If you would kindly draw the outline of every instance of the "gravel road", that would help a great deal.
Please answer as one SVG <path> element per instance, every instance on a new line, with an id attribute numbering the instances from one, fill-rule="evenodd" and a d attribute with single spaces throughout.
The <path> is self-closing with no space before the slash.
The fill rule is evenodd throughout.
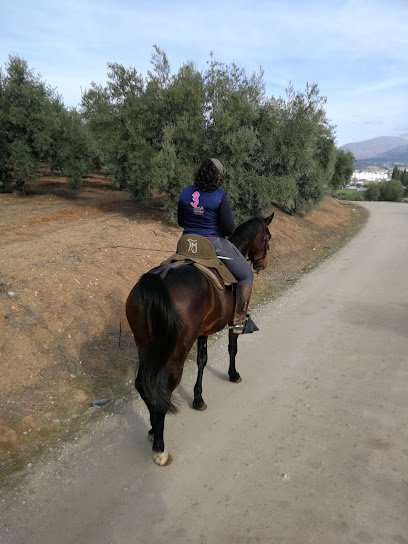
<path id="1" fill-rule="evenodd" d="M 328 544 L 349 543 L 408 544 L 408 205 L 395 203 L 369 203 L 370 219 L 364 229 L 340 252 L 295 284 L 286 294 L 252 314 L 261 331 L 240 339 L 237 367 L 244 382 L 231 385 L 226 379 L 227 362 L 226 335 L 222 333 L 209 345 L 209 363 L 204 376 L 204 398 L 209 408 L 200 414 L 190 409 L 195 372 L 193 363 L 189 363 L 177 394 L 179 413 L 166 419 L 165 440 L 174 462 L 164 469 L 151 463 L 146 410 L 135 394 L 132 403 L 101 408 L 106 415 L 59 451 L 59 458 L 32 463 L 24 485 L 2 492 L 0 506 L 3 510 L 0 533 L 1 544 L 197 544 L 234 544 L 261 543 Z"/>

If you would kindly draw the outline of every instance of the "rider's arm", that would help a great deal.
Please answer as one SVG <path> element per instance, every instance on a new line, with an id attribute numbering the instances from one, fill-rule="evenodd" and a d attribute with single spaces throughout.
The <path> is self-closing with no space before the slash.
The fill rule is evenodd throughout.
<path id="1" fill-rule="evenodd" d="M 224 193 L 220 206 L 218 210 L 218 221 L 219 225 L 222 235 L 226 237 L 230 236 L 235 229 L 235 225 L 232 213 L 231 205 L 226 195 Z"/>

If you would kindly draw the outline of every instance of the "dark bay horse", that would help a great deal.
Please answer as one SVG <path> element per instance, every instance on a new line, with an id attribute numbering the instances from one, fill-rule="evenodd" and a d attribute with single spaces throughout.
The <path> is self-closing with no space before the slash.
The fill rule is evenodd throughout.
<path id="1" fill-rule="evenodd" d="M 153 461 L 159 465 L 169 464 L 171 458 L 165 449 L 163 437 L 165 416 L 168 411 L 177 411 L 171 400 L 172 393 L 181 381 L 184 362 L 196 339 L 198 375 L 194 390 L 193 408 L 200 410 L 207 408 L 202 396 L 202 383 L 203 371 L 207 361 L 207 336 L 219 331 L 232 322 L 234 311 L 234 291 L 232 287 L 226 287 L 222 293 L 199 269 L 187 264 L 172 269 L 163 280 L 159 275 L 148 272 L 144 274 L 130 292 L 126 304 L 126 315 L 138 349 L 139 357 L 139 365 L 135 386 L 148 408 L 150 415 L 151 428 L 148 434 L 153 443 Z M 256 217 L 242 224 L 236 229 L 229 239 L 252 264 L 254 270 L 258 272 L 267 267 L 267 255 L 271 236 L 268 227 L 274 216 L 273 212 L 268 218 Z M 237 335 L 230 330 L 228 348 L 230 361 L 228 373 L 231 381 L 237 383 L 242 380 L 235 367 L 235 359 L 237 352 Z"/>

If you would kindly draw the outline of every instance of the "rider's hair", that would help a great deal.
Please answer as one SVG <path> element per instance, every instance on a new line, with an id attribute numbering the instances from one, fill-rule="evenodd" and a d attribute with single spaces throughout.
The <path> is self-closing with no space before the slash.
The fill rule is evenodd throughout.
<path id="1" fill-rule="evenodd" d="M 211 192 L 216 190 L 220 187 L 224 180 L 223 168 L 221 163 L 217 160 L 209 158 L 202 161 L 194 176 L 194 186 L 199 190 L 205 192 Z"/>

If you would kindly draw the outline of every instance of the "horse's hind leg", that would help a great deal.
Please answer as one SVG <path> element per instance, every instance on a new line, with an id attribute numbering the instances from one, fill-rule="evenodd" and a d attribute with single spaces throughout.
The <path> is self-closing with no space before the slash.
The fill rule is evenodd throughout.
<path id="1" fill-rule="evenodd" d="M 156 411 L 145 394 L 140 375 L 139 372 L 135 382 L 136 388 L 144 401 L 149 411 L 151 428 L 148 432 L 148 440 L 153 443 L 152 449 L 153 453 L 152 458 L 155 463 L 162 466 L 168 465 L 171 461 L 171 457 L 168 452 L 164 448 L 164 442 L 163 438 L 165 413 Z"/>
<path id="2" fill-rule="evenodd" d="M 148 440 L 151 442 L 155 441 L 154 440 L 154 431 L 156 424 L 155 418 L 156 420 L 155 414 L 156 413 L 151 410 L 149 410 L 150 416 L 151 429 L 148 432 Z"/>
<path id="3" fill-rule="evenodd" d="M 232 328 L 229 331 L 229 339 L 228 348 L 230 360 L 228 374 L 231 382 L 236 383 L 240 383 L 242 380 L 238 372 L 236 371 L 235 364 L 236 355 L 238 351 L 238 335 L 233 333 Z"/>
<path id="4" fill-rule="evenodd" d="M 153 432 L 153 444 L 152 449 L 153 451 L 152 458 L 155 463 L 161 466 L 165 466 L 171 463 L 171 457 L 168 451 L 165 450 L 164 445 L 164 441 L 163 437 L 164 431 L 164 422 L 166 414 L 162 412 L 158 412 L 150 411 L 151 419 L 154 423 Z"/>
<path id="5" fill-rule="evenodd" d="M 194 387 L 194 393 L 193 408 L 200 411 L 205 410 L 207 406 L 202 397 L 202 386 L 203 372 L 208 359 L 207 352 L 207 336 L 199 336 L 197 342 L 197 364 L 198 370 L 197 379 L 196 383 Z"/>

